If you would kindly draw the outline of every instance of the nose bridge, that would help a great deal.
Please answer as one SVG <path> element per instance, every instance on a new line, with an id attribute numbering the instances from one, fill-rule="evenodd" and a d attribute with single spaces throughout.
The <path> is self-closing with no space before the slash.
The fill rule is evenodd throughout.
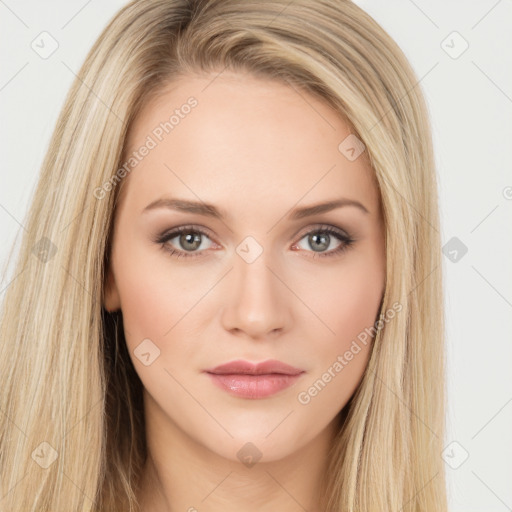
<path id="1" fill-rule="evenodd" d="M 273 267 L 269 253 L 263 250 L 254 258 L 255 247 L 240 245 L 234 259 L 230 290 L 223 315 L 223 322 L 226 328 L 230 330 L 237 329 L 255 337 L 264 336 L 274 331 L 285 327 L 287 319 L 287 303 L 282 284 L 268 267 Z"/>

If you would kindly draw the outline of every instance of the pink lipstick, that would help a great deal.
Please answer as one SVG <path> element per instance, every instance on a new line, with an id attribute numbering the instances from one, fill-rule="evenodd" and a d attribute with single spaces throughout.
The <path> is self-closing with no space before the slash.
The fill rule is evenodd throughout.
<path id="1" fill-rule="evenodd" d="M 231 394 L 238 397 L 256 399 L 265 398 L 287 388 L 296 382 L 305 371 L 276 360 L 268 360 L 257 364 L 242 360 L 237 360 L 217 366 L 211 369 L 205 370 L 212 380 L 214 384 Z"/>

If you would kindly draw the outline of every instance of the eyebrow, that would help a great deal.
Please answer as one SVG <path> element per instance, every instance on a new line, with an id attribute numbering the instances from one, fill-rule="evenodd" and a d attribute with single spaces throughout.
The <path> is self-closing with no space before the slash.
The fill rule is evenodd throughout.
<path id="1" fill-rule="evenodd" d="M 226 212 L 209 203 L 180 199 L 167 197 L 163 197 L 154 201 L 145 207 L 141 214 L 157 209 L 165 208 L 183 212 L 197 214 L 211 217 L 223 220 L 228 217 Z M 337 199 L 309 206 L 294 209 L 287 217 L 291 220 L 296 220 L 330 211 L 338 208 L 350 206 L 356 207 L 366 214 L 371 213 L 363 204 L 358 201 L 346 198 Z"/>

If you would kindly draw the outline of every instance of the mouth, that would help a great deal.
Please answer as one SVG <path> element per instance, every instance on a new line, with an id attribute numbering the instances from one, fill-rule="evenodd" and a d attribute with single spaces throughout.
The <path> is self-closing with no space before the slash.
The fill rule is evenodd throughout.
<path id="1" fill-rule="evenodd" d="M 301 369 L 288 365 L 280 361 L 271 360 L 256 364 L 248 361 L 236 360 L 216 367 L 211 369 L 205 370 L 214 384 L 225 391 L 235 396 L 244 398 L 257 399 L 265 398 L 273 395 L 289 387 L 295 383 L 305 371 Z"/>
<path id="2" fill-rule="evenodd" d="M 291 375 L 297 375 L 305 371 L 277 360 L 269 360 L 259 363 L 253 363 L 249 361 L 241 360 L 235 360 L 215 367 L 210 369 L 205 370 L 206 372 L 219 375 L 235 374 L 240 375 L 268 375 L 272 374 Z"/>

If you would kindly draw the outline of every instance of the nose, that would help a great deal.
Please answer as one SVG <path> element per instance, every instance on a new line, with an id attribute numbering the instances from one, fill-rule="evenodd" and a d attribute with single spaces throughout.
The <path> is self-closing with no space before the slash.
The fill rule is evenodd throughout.
<path id="1" fill-rule="evenodd" d="M 230 272 L 229 283 L 225 283 L 229 290 L 222 314 L 222 322 L 225 329 L 235 334 L 244 334 L 249 337 L 263 339 L 273 336 L 287 329 L 291 319 L 290 308 L 290 292 L 279 278 L 275 274 L 274 266 L 267 256 L 265 251 L 252 263 L 248 263 L 236 254 L 234 256 L 234 269 Z"/>

